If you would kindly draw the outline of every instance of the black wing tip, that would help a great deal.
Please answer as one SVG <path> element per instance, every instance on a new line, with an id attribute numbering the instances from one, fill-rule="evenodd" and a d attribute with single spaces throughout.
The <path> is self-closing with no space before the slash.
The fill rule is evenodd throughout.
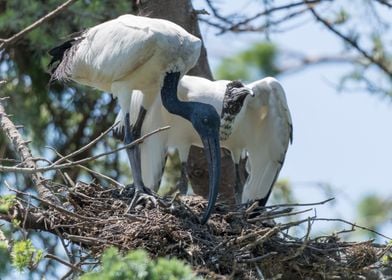
<path id="1" fill-rule="evenodd" d="M 85 30 L 81 32 L 75 33 L 70 36 L 74 36 L 73 37 L 65 41 L 59 45 L 49 50 L 48 53 L 51 57 L 52 56 L 51 60 L 48 65 L 49 72 L 52 76 L 51 80 L 54 80 L 60 78 L 60 76 L 56 77 L 56 71 L 59 66 L 65 59 L 65 58 L 71 49 L 77 45 L 81 41 L 85 38 L 84 34 Z"/>

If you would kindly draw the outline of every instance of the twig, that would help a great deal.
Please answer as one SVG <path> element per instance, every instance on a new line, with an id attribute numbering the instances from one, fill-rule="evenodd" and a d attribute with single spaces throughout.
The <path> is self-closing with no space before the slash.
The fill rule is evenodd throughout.
<path id="1" fill-rule="evenodd" d="M 101 173 L 95 171 L 91 169 L 80 164 L 76 166 L 98 177 L 111 182 L 111 183 L 117 187 L 124 188 L 125 186 L 112 178 Z M 69 174 L 65 173 L 65 176 L 72 186 L 76 185 L 75 184 L 72 180 L 68 175 Z M 51 147 L 46 147 L 52 150 L 59 156 L 63 158 L 64 158 L 55 148 Z M 68 163 L 72 163 L 70 160 L 66 160 Z"/>
<path id="2" fill-rule="evenodd" d="M 291 212 L 291 211 L 287 213 L 284 212 L 280 214 L 273 215 L 266 214 L 268 215 L 261 215 L 251 219 L 248 219 L 249 222 L 262 221 L 260 220 L 274 219 L 282 217 L 286 217 L 300 214 L 308 212 L 312 210 L 314 208 L 309 208 L 304 210 L 293 212 Z"/>
<path id="3" fill-rule="evenodd" d="M 334 197 L 318 202 L 312 203 L 295 203 L 283 204 L 279 204 L 268 206 L 264 206 L 264 208 L 271 208 L 284 207 L 288 207 L 305 206 L 311 206 L 322 205 L 335 199 Z"/>
<path id="4" fill-rule="evenodd" d="M 69 155 L 63 156 L 58 160 L 51 164 L 50 166 L 54 166 L 59 164 L 64 161 L 78 154 L 79 154 L 88 149 L 96 143 L 111 131 L 119 122 L 117 122 L 115 123 L 100 135 L 94 139 L 86 145 L 79 149 L 75 151 L 70 154 Z"/>
<path id="5" fill-rule="evenodd" d="M 392 4 L 390 2 L 389 4 L 387 0 L 375 0 L 382 5 L 384 5 L 388 7 L 388 8 L 392 8 Z"/>
<path id="6" fill-rule="evenodd" d="M 283 10 L 288 10 L 300 6 L 307 5 L 311 6 L 323 2 L 329 2 L 333 0 L 310 0 L 300 1 L 279 6 L 272 7 L 264 10 L 256 14 L 241 21 L 235 23 L 229 20 L 228 16 L 224 16 L 219 13 L 217 8 L 213 5 L 211 0 L 206 0 L 207 4 L 213 13 L 214 17 L 221 21 L 223 24 L 216 23 L 209 20 L 205 18 L 201 18 L 198 20 L 205 22 L 210 25 L 218 29 L 220 29 L 220 33 L 217 34 L 220 35 L 228 31 L 233 31 L 237 32 L 244 31 L 260 31 L 260 27 L 256 29 L 247 27 L 242 29 L 241 27 L 261 17 L 270 15 L 275 12 Z M 308 8 L 292 13 L 282 18 L 279 23 L 284 21 L 304 12 L 310 8 Z M 271 23 L 264 25 L 263 29 L 275 23 Z"/>
<path id="7" fill-rule="evenodd" d="M 337 218 L 315 218 L 312 220 L 319 221 L 335 221 L 340 222 L 353 226 L 353 227 L 368 231 L 373 233 L 377 235 L 385 238 L 389 240 L 392 240 L 392 238 L 389 237 L 376 231 L 366 227 L 358 225 L 354 223 L 352 223 L 343 219 Z"/>
<path id="8" fill-rule="evenodd" d="M 45 22 L 53 18 L 59 13 L 66 8 L 78 0 L 68 0 L 68 1 L 59 6 L 54 10 L 50 12 L 32 24 L 16 34 L 9 38 L 5 39 L 0 39 L 1 43 L 0 44 L 0 50 L 15 43 L 28 33 L 30 32 L 41 25 Z"/>
<path id="9" fill-rule="evenodd" d="M 303 243 L 296 251 L 294 254 L 283 259 L 282 262 L 284 262 L 295 258 L 301 254 L 302 254 L 304 250 L 309 242 L 309 237 L 311 230 L 312 223 L 311 222 L 311 218 L 308 218 L 308 224 L 307 231 L 304 242 Z"/>
<path id="10" fill-rule="evenodd" d="M 73 167 L 96 159 L 105 156 L 112 154 L 124 149 L 132 147 L 138 144 L 143 142 L 146 138 L 156 133 L 166 130 L 170 128 L 170 126 L 167 126 L 160 128 L 146 134 L 140 138 L 128 144 L 121 147 L 108 152 L 103 153 L 83 159 L 76 161 L 59 165 L 53 166 L 40 167 L 32 168 L 27 168 L 11 167 L 0 165 L 0 172 L 16 172 L 30 174 L 39 172 L 43 172 Z"/>
<path id="11" fill-rule="evenodd" d="M 69 267 L 74 270 L 78 271 L 79 272 L 84 272 L 83 270 L 76 266 L 58 257 L 54 255 L 46 253 L 45 258 L 49 258 L 57 261 L 64 265 L 68 266 Z"/>
<path id="12" fill-rule="evenodd" d="M 261 256 L 251 258 L 247 259 L 241 259 L 237 260 L 237 262 L 242 263 L 253 263 L 260 262 L 262 260 L 274 255 L 277 255 L 278 253 L 274 251 L 272 252 L 270 252 Z"/>
<path id="13" fill-rule="evenodd" d="M 54 204 L 48 201 L 29 193 L 23 192 L 16 189 L 10 188 L 12 187 L 8 186 L 9 189 L 14 192 L 20 194 L 24 195 L 39 201 L 47 206 L 49 206 L 60 212 L 61 212 L 66 215 L 74 217 L 80 219 L 84 220 L 88 220 L 101 221 L 101 219 L 92 217 L 88 217 L 82 216 L 76 213 L 68 211 L 68 210 L 60 206 Z M 58 204 L 61 205 L 61 203 Z"/>
<path id="14" fill-rule="evenodd" d="M 382 70 L 390 77 L 392 77 L 392 69 L 389 69 L 387 65 L 386 65 L 380 60 L 376 58 L 370 54 L 360 47 L 356 41 L 345 35 L 341 32 L 339 31 L 328 22 L 324 19 L 311 7 L 309 9 L 315 18 L 317 20 L 320 22 L 328 29 L 339 37 L 345 41 L 360 53 L 366 58 L 377 66 Z"/>

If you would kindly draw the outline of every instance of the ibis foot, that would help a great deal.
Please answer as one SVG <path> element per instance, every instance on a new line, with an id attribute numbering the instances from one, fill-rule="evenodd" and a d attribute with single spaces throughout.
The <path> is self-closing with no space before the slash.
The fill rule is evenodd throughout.
<path id="1" fill-rule="evenodd" d="M 159 197 L 153 191 L 148 188 L 144 186 L 136 185 L 132 184 L 126 186 L 126 189 L 130 189 L 132 193 L 133 194 L 129 197 L 133 197 L 129 205 L 127 212 L 132 209 L 140 208 L 137 206 L 142 206 L 142 205 L 147 208 L 156 207 L 157 207 Z"/>

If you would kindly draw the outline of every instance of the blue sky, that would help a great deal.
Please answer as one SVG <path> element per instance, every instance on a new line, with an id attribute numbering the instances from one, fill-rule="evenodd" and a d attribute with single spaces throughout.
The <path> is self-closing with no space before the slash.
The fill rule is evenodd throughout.
<path id="1" fill-rule="evenodd" d="M 304 71 L 278 77 L 285 89 L 293 120 L 294 130 L 294 141 L 288 152 L 285 165 L 279 178 L 286 178 L 293 184 L 296 198 L 301 202 L 314 202 L 324 198 L 323 193 L 316 183 L 327 183 L 337 190 L 336 203 L 333 207 L 323 206 L 317 207 L 318 216 L 334 218 L 338 216 L 355 222 L 355 205 L 364 194 L 377 194 L 385 198 L 392 197 L 391 187 L 392 175 L 390 162 L 392 158 L 392 131 L 390 123 L 392 119 L 392 105 L 389 99 L 361 92 L 337 92 L 333 85 L 338 83 L 341 76 L 347 73 L 350 68 L 342 64 L 327 64 L 311 67 Z M 310 19 L 302 19 L 297 27 L 287 32 L 273 33 L 270 36 L 271 41 L 277 44 L 280 49 L 286 51 L 298 51 L 310 55 L 339 53 L 343 45 L 335 36 Z M 265 38 L 264 34 L 229 34 L 217 36 L 212 28 L 202 25 L 202 31 L 212 68 L 216 68 L 223 57 L 232 55 Z M 261 9 L 257 1 L 225 1 L 224 12 L 237 12 L 239 7 L 242 13 L 251 15 Z M 392 227 L 388 225 L 383 228 L 383 234 L 392 236 Z M 196 1 L 194 6 L 201 7 L 202 1 Z M 245 3 L 249 3 L 246 9 Z"/>

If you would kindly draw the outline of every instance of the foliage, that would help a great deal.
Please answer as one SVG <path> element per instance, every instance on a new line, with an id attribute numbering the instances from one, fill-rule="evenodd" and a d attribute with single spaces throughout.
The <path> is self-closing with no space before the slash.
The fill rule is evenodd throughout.
<path id="1" fill-rule="evenodd" d="M 1 229 L 0 232 L 0 277 L 8 272 L 9 268 L 9 252 L 8 254 L 9 243 L 3 231 Z"/>
<path id="2" fill-rule="evenodd" d="M 51 82 L 47 67 L 50 58 L 47 53 L 50 49 L 64 41 L 68 35 L 82 30 L 101 22 L 118 16 L 126 12 L 133 12 L 132 1 L 103 1 L 94 0 L 90 1 L 77 1 L 64 12 L 40 27 L 29 33 L 17 44 L 0 52 L 0 77 L 8 82 L 2 86 L 0 96 L 10 96 L 11 98 L 7 105 L 7 110 L 10 114 L 14 114 L 13 121 L 18 124 L 23 124 L 28 138 L 32 138 L 33 147 L 42 153 L 42 147 L 49 146 L 54 147 L 60 154 L 67 154 L 88 143 L 111 125 L 114 120 L 117 110 L 115 101 L 110 98 L 108 94 L 102 94 L 98 95 L 96 90 L 71 83 L 66 85 L 56 82 Z M 20 0 L 18 1 L 0 1 L 0 38 L 8 38 L 52 10 L 64 1 L 57 0 L 41 1 Z M 105 162 L 96 161 L 93 166 L 101 169 L 108 170 L 109 175 L 117 179 L 120 175 L 118 165 L 118 155 L 113 155 L 106 158 Z M 112 148 L 116 142 L 112 139 L 101 142 L 101 149 Z M 89 156 L 93 153 L 95 149 L 89 149 L 78 156 L 81 158 Z M 13 154 L 7 151 L 0 150 L 0 157 Z M 80 171 L 75 171 L 70 177 L 76 179 Z M 4 145 L 5 139 L 0 136 L 0 147 Z M 91 162 L 87 167 L 93 167 Z"/>
<path id="3" fill-rule="evenodd" d="M 275 45 L 269 42 L 261 42 L 253 45 L 248 49 L 232 57 L 224 58 L 217 70 L 216 75 L 218 79 L 223 79 L 234 80 L 241 79 L 249 81 L 258 79 L 261 77 L 278 75 L 279 71 L 276 62 L 278 51 Z"/>
<path id="4" fill-rule="evenodd" d="M 165 280 L 187 280 L 200 279 L 193 275 L 192 271 L 189 266 L 178 260 L 174 259 L 170 259 L 160 258 L 156 261 L 151 260 L 146 252 L 142 250 L 136 250 L 127 254 L 128 255 L 123 256 L 114 248 L 109 248 L 104 253 L 102 257 L 102 267 L 99 271 L 87 273 L 82 276 L 80 280 L 107 279 L 107 280 L 114 279 L 119 280 L 123 279 L 142 280 L 156 280 L 160 279 Z"/>
<path id="5" fill-rule="evenodd" d="M 357 207 L 357 214 L 361 224 L 369 228 L 377 231 L 385 222 L 389 221 L 391 217 L 392 205 L 392 201 L 388 198 L 380 197 L 371 193 L 370 195 L 363 197 L 359 203 Z M 370 237 L 374 238 L 376 234 L 369 233 Z"/>
<path id="6" fill-rule="evenodd" d="M 8 213 L 10 208 L 15 204 L 15 195 L 5 195 L 1 197 L 0 198 L 0 213 L 6 214 Z"/>
<path id="7" fill-rule="evenodd" d="M 12 263 L 14 267 L 16 267 L 20 272 L 26 268 L 32 269 L 36 267 L 43 256 L 43 251 L 35 248 L 32 243 L 28 238 L 27 240 L 23 240 L 15 242 L 13 246 L 11 255 L 12 259 Z"/>

